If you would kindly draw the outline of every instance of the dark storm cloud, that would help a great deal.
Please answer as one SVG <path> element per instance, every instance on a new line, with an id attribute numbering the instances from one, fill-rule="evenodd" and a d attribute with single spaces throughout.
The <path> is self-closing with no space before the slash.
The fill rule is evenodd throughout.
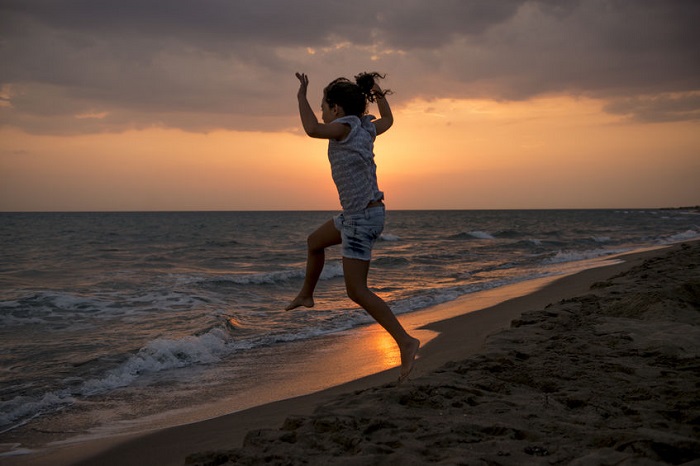
<path id="1" fill-rule="evenodd" d="M 523 2 L 519 0 L 485 1 L 466 1 L 456 0 L 432 2 L 419 0 L 406 2 L 395 8 L 380 9 L 377 15 L 377 27 L 381 28 L 383 38 L 389 46 L 406 49 L 439 47 L 459 36 L 476 36 L 491 27 L 513 16 Z"/>
<path id="2" fill-rule="evenodd" d="M 523 99 L 547 93 L 572 93 L 609 99 L 608 111 L 629 115 L 643 121 L 667 120 L 669 103 L 659 97 L 652 106 L 653 95 L 674 93 L 672 105 L 691 109 L 673 113 L 676 119 L 697 118 L 697 99 L 691 91 L 700 89 L 700 3 L 692 0 L 598 0 L 576 1 L 532 0 L 473 1 L 462 0 L 422 1 L 329 1 L 213 0 L 199 1 L 3 0 L 0 4 L 0 70 L 0 122 L 38 132 L 76 132 L 125 129 L 161 125 L 201 131 L 215 128 L 274 129 L 288 125 L 294 114 L 295 70 L 305 70 L 317 81 L 370 68 L 388 71 L 400 91 L 393 97 L 396 103 L 415 97 L 483 97 L 499 99 Z"/>

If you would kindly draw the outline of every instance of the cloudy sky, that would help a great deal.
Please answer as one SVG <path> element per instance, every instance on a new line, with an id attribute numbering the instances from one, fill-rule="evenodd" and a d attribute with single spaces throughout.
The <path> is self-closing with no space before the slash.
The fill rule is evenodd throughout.
<path id="1" fill-rule="evenodd" d="M 97 210 L 182 210 L 337 209 L 339 205 L 326 158 L 326 142 L 304 137 L 297 112 L 295 71 L 307 72 L 311 81 L 309 95 L 313 108 L 319 107 L 323 87 L 332 79 L 372 70 L 388 73 L 383 85 L 393 90 L 394 128 L 379 138 L 375 150 L 381 185 L 391 209 L 567 208 L 654 207 L 700 204 L 700 27 L 700 2 L 693 0 L 406 0 L 402 1 L 268 0 L 0 0 L 0 191 L 0 211 Z"/>

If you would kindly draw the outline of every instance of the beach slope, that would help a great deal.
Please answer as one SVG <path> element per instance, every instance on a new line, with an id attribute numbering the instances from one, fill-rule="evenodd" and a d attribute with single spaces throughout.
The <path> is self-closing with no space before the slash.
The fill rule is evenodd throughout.
<path id="1" fill-rule="evenodd" d="M 700 242 L 677 245 L 606 279 L 592 284 L 587 292 L 575 298 L 564 299 L 537 310 L 526 312 L 511 322 L 511 327 L 489 337 L 479 354 L 449 362 L 400 386 L 390 383 L 342 394 L 319 405 L 312 413 L 287 417 L 280 427 L 250 430 L 240 448 L 189 454 L 185 462 L 190 465 L 301 464 L 503 464 L 698 464 L 700 452 Z"/>

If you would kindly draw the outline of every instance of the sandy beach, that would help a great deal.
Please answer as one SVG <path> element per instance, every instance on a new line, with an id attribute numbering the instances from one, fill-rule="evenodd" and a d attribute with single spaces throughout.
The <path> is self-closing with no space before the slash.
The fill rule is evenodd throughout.
<path id="1" fill-rule="evenodd" d="M 700 464 L 700 273 L 700 241 L 667 248 L 628 255 L 612 265 L 590 269 L 547 283 L 529 283 L 485 294 L 479 299 L 463 299 L 400 318 L 406 327 L 420 330 L 427 340 L 411 380 L 397 387 L 395 382 L 398 369 L 385 370 L 319 391 L 203 421 L 137 435 L 113 437 L 61 446 L 38 454 L 3 458 L 2 465 L 126 465 L 313 464 L 648 464 Z M 366 339 L 347 339 L 321 362 L 330 365 L 335 358 L 342 364 L 362 341 L 376 341 L 377 327 L 366 328 Z M 302 375 L 312 378 L 320 376 L 311 372 Z"/>

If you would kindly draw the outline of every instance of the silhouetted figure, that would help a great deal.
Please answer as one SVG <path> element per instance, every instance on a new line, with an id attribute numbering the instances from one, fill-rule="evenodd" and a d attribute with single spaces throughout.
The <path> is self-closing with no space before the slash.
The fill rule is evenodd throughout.
<path id="1" fill-rule="evenodd" d="M 332 176 L 337 188 L 343 212 L 322 225 L 308 237 L 308 250 L 305 279 L 301 291 L 285 309 L 291 310 L 300 306 L 314 307 L 313 295 L 325 262 L 325 247 L 341 244 L 344 277 L 348 297 L 367 311 L 396 341 L 401 353 L 401 370 L 399 382 L 405 380 L 411 372 L 421 342 L 407 333 L 386 303 L 366 287 L 373 245 L 383 230 L 385 219 L 384 195 L 378 188 L 373 149 L 374 139 L 393 125 L 393 116 L 386 98 L 387 91 L 383 91 L 374 79 L 384 77 L 376 73 L 363 73 L 355 77 L 355 83 L 343 78 L 336 79 L 325 88 L 321 104 L 323 124 L 319 122 L 307 99 L 308 78 L 305 74 L 295 73 L 301 84 L 298 92 L 299 112 L 305 132 L 311 137 L 329 140 L 328 156 L 331 164 Z M 381 116 L 377 119 L 366 114 L 368 102 L 376 102 Z"/>

